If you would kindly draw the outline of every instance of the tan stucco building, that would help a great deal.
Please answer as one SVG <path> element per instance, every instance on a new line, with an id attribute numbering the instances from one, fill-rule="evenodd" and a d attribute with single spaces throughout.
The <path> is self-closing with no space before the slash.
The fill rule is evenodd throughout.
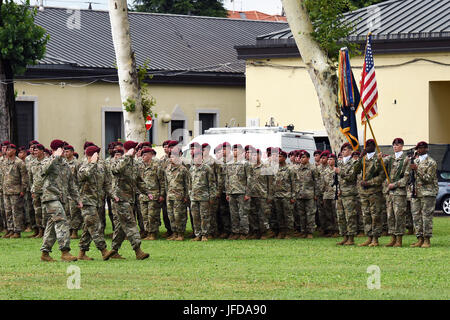
<path id="1" fill-rule="evenodd" d="M 272 32 L 286 27 L 286 23 L 161 14 L 129 13 L 129 19 L 133 49 L 136 53 L 137 65 L 142 65 L 149 60 L 148 74 L 154 77 L 148 81 L 150 94 L 157 100 L 153 110 L 157 116 L 146 139 L 157 145 L 168 139 L 180 139 L 179 131 L 186 131 L 188 137 L 194 137 L 210 127 L 245 126 L 245 62 L 238 60 L 234 45 L 246 43 L 261 33 Z M 48 146 L 53 139 L 58 138 L 68 141 L 81 154 L 84 141 L 92 141 L 105 150 L 109 143 L 124 137 L 122 109 L 108 12 L 91 10 L 69 10 L 61 8 L 46 8 L 38 12 L 36 23 L 44 27 L 50 36 L 45 57 L 35 66 L 30 66 L 25 75 L 17 79 L 16 85 L 19 134 L 19 145 L 24 145 L 34 138 Z"/>
<path id="2" fill-rule="evenodd" d="M 437 144 L 450 144 L 450 127 L 448 123 L 450 116 L 450 26 L 443 8 L 437 5 L 438 1 L 428 2 L 428 6 L 418 11 L 415 6 L 424 4 L 420 1 L 390 1 L 383 4 L 356 11 L 347 15 L 347 19 L 358 21 L 355 33 L 349 38 L 360 43 L 363 52 L 368 29 L 366 23 L 370 17 L 370 13 L 375 11 L 380 14 L 378 27 L 373 32 L 373 47 L 376 76 L 378 87 L 378 116 L 371 122 L 379 145 L 390 145 L 395 137 L 403 137 L 406 144 L 413 145 L 422 140 Z M 254 45 L 238 46 L 237 50 L 240 58 L 246 60 L 246 120 L 253 119 L 253 123 L 264 125 L 274 118 L 275 123 L 284 126 L 294 124 L 295 130 L 304 131 L 324 132 L 318 99 L 314 87 L 296 46 L 291 31 L 287 29 L 258 37 Z M 363 55 L 350 60 L 356 81 L 360 82 L 363 63 Z M 397 19 L 412 12 L 420 12 L 403 19 Z M 360 141 L 362 138 L 363 127 L 359 123 Z M 357 119 L 361 119 L 361 109 L 357 114 Z M 434 16 L 428 15 L 431 10 Z"/>

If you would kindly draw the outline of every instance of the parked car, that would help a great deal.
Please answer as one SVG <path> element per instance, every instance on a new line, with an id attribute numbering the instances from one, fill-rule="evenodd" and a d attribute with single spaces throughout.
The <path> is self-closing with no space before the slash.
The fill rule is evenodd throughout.
<path id="1" fill-rule="evenodd" d="M 438 179 L 439 191 L 436 200 L 436 209 L 438 210 L 442 210 L 445 214 L 450 215 L 450 172 L 448 171 L 439 171 L 438 174 Z"/>

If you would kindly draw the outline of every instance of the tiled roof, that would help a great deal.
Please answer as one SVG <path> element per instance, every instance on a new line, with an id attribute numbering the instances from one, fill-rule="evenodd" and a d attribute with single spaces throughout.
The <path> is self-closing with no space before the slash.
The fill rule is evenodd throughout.
<path id="1" fill-rule="evenodd" d="M 364 8 L 345 14 L 345 20 L 355 24 L 355 31 L 348 37 L 350 41 L 364 41 L 370 29 L 370 21 L 373 27 L 371 30 L 374 40 L 424 39 L 437 38 L 446 38 L 450 37 L 450 0 L 392 0 Z M 293 37 L 289 28 L 266 34 L 258 37 L 259 41 L 272 40 L 276 40 L 288 42 L 293 41 Z"/>
<path id="2" fill-rule="evenodd" d="M 287 28 L 287 23 L 219 18 L 130 12 L 129 17 L 132 46 L 135 51 L 138 65 L 142 65 L 146 60 L 150 61 L 150 70 L 231 73 L 243 73 L 245 69 L 245 63 L 238 60 L 234 46 L 255 43 L 256 36 Z M 74 11 L 69 9 L 46 7 L 44 11 L 38 11 L 35 22 L 46 29 L 50 37 L 45 58 L 40 61 L 41 65 L 69 64 L 73 66 L 85 68 L 115 68 L 115 55 L 112 40 L 109 15 L 109 11 L 87 10 Z"/>
<path id="3" fill-rule="evenodd" d="M 287 20 L 285 16 L 277 15 L 270 15 L 262 12 L 256 11 L 228 11 L 228 18 L 239 19 L 257 20 L 264 21 L 281 21 L 286 22 Z"/>

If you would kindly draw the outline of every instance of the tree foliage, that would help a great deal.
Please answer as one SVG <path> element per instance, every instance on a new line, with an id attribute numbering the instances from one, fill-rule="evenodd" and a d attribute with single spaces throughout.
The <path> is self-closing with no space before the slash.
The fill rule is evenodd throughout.
<path id="1" fill-rule="evenodd" d="M 34 19 L 37 13 L 36 9 L 30 8 L 30 4 L 29 0 L 24 1 L 22 4 L 18 4 L 11 0 L 0 1 L 1 8 L 0 9 L 0 48 L 1 59 L 9 63 L 13 71 L 14 75 L 22 74 L 26 71 L 26 66 L 36 64 L 36 62 L 44 57 L 47 43 L 49 39 L 45 29 L 34 24 Z"/>
<path id="2" fill-rule="evenodd" d="M 134 10 L 142 12 L 164 13 L 188 15 L 204 16 L 227 17 L 227 10 L 224 8 L 222 0 L 134 0 Z"/>
<path id="3" fill-rule="evenodd" d="M 371 5 L 380 3 L 385 2 L 390 0 L 350 0 L 349 3 L 349 8 L 348 6 L 349 11 L 357 10 L 357 9 L 370 6 Z"/>

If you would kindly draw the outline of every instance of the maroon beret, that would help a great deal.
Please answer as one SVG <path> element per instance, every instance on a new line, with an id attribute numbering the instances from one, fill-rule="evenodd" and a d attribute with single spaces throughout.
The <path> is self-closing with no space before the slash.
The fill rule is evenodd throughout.
<path id="1" fill-rule="evenodd" d="M 370 144 L 371 144 L 375 145 L 375 140 L 374 139 L 370 139 L 366 141 L 366 146 Z"/>
<path id="2" fill-rule="evenodd" d="M 1 145 L 3 146 L 7 146 L 7 145 L 11 144 L 11 142 L 6 140 L 7 141 L 3 141 Z"/>
<path id="3" fill-rule="evenodd" d="M 201 147 L 203 148 L 201 149 L 209 148 L 210 149 L 211 148 L 209 144 L 207 143 L 203 143 Z"/>
<path id="4" fill-rule="evenodd" d="M 174 140 L 170 140 L 168 144 L 168 147 L 174 147 L 178 145 L 178 141 Z"/>
<path id="5" fill-rule="evenodd" d="M 94 146 L 95 144 L 91 142 L 87 141 L 84 143 L 83 149 L 85 150 L 90 146 Z"/>
<path id="6" fill-rule="evenodd" d="M 116 144 L 115 142 L 112 142 L 108 144 L 108 149 L 113 149 Z"/>
<path id="7" fill-rule="evenodd" d="M 326 150 L 324 151 L 320 154 L 321 159 L 323 157 L 329 157 L 327 156 L 331 153 L 327 150 Z"/>
<path id="8" fill-rule="evenodd" d="M 117 141 L 116 143 L 115 141 L 115 146 L 119 146 L 117 145 L 122 146 L 123 146 L 123 143 L 119 141 Z"/>
<path id="9" fill-rule="evenodd" d="M 98 153 L 99 153 L 101 149 L 98 147 L 94 145 L 95 146 L 90 146 L 86 148 L 85 152 L 86 156 L 90 156 L 89 157 L 93 155 L 93 154 L 97 152 Z"/>
<path id="10" fill-rule="evenodd" d="M 254 147 L 250 145 L 247 145 L 244 147 L 245 151 L 248 151 L 252 148 Z"/>
<path id="11" fill-rule="evenodd" d="M 302 155 L 306 155 L 309 159 L 310 155 L 309 152 L 308 152 L 305 150 L 301 150 L 299 155 L 300 157 L 300 158 L 304 156 Z"/>
<path id="12" fill-rule="evenodd" d="M 348 148 L 353 149 L 350 143 L 347 142 L 345 143 L 341 146 L 341 151 L 346 148 Z"/>
<path id="13" fill-rule="evenodd" d="M 126 141 L 123 146 L 125 148 L 123 149 L 129 150 L 136 147 L 138 144 L 139 143 L 129 140 L 131 141 Z"/>
<path id="14" fill-rule="evenodd" d="M 148 153 L 150 152 L 151 154 L 153 149 L 149 147 L 143 147 L 141 151 L 141 155 L 146 154 L 144 153 Z"/>
<path id="15" fill-rule="evenodd" d="M 222 144 L 222 148 L 230 148 L 231 146 L 232 145 L 228 142 L 223 142 Z"/>
<path id="16" fill-rule="evenodd" d="M 392 143 L 392 145 L 397 144 L 405 145 L 404 144 L 404 140 L 401 138 L 395 138 Z"/>
<path id="17" fill-rule="evenodd" d="M 335 154 L 332 153 L 328 155 L 328 158 L 334 158 L 336 161 L 336 157 L 337 158 Z"/>
<path id="18" fill-rule="evenodd" d="M 47 153 L 48 155 L 52 155 L 52 151 L 46 148 L 45 147 L 44 152 Z"/>
<path id="19" fill-rule="evenodd" d="M 51 142 L 50 147 L 53 150 L 57 150 L 58 148 L 62 148 L 64 146 L 64 142 L 61 140 L 56 139 Z"/>
<path id="20" fill-rule="evenodd" d="M 314 156 L 318 154 L 321 155 L 322 151 L 320 150 L 316 150 L 316 152 L 315 150 L 313 154 Z"/>
<path id="21" fill-rule="evenodd" d="M 296 150 L 292 150 L 294 151 L 290 151 L 288 154 L 289 157 L 297 155 L 296 154 Z"/>
<path id="22" fill-rule="evenodd" d="M 355 156 L 360 156 L 360 152 L 358 151 L 354 151 L 351 155 L 352 157 Z"/>
<path id="23" fill-rule="evenodd" d="M 32 145 L 36 145 L 40 143 L 36 140 L 31 140 L 33 141 L 30 141 L 28 145 L 29 145 L 30 148 Z"/>
<path id="24" fill-rule="evenodd" d="M 285 151 L 281 150 L 280 149 L 279 155 L 284 156 L 282 157 L 287 158 L 287 153 Z"/>
<path id="25" fill-rule="evenodd" d="M 70 150 L 74 151 L 74 147 L 70 145 L 66 145 L 65 147 L 64 145 L 64 150 Z"/>
<path id="26" fill-rule="evenodd" d="M 241 144 L 234 144 L 233 147 L 233 149 L 241 149 L 242 151 L 243 148 Z"/>
<path id="27" fill-rule="evenodd" d="M 45 150 L 45 148 L 42 144 L 38 144 L 33 147 L 43 151 Z"/>
<path id="28" fill-rule="evenodd" d="M 147 147 L 151 148 L 151 143 L 147 141 L 141 143 L 142 147 Z"/>
<path id="29" fill-rule="evenodd" d="M 115 149 L 113 152 L 114 156 L 116 153 L 119 153 L 123 155 L 124 154 L 124 150 L 122 149 Z"/>
<path id="30" fill-rule="evenodd" d="M 8 145 L 9 150 L 10 149 L 16 149 L 17 151 L 17 146 L 11 143 Z"/>
<path id="31" fill-rule="evenodd" d="M 191 150 L 193 148 L 199 148 L 200 150 L 201 146 L 199 143 L 195 142 L 191 143 L 190 146 Z"/>
<path id="32" fill-rule="evenodd" d="M 165 140 L 162 144 L 163 147 L 169 144 L 170 140 Z"/>
<path id="33" fill-rule="evenodd" d="M 20 146 L 18 149 L 18 151 L 26 151 L 26 147 L 24 146 Z"/>
<path id="34" fill-rule="evenodd" d="M 415 149 L 419 149 L 417 148 L 423 147 L 428 148 L 428 143 L 424 141 L 419 142 L 416 146 Z"/>

